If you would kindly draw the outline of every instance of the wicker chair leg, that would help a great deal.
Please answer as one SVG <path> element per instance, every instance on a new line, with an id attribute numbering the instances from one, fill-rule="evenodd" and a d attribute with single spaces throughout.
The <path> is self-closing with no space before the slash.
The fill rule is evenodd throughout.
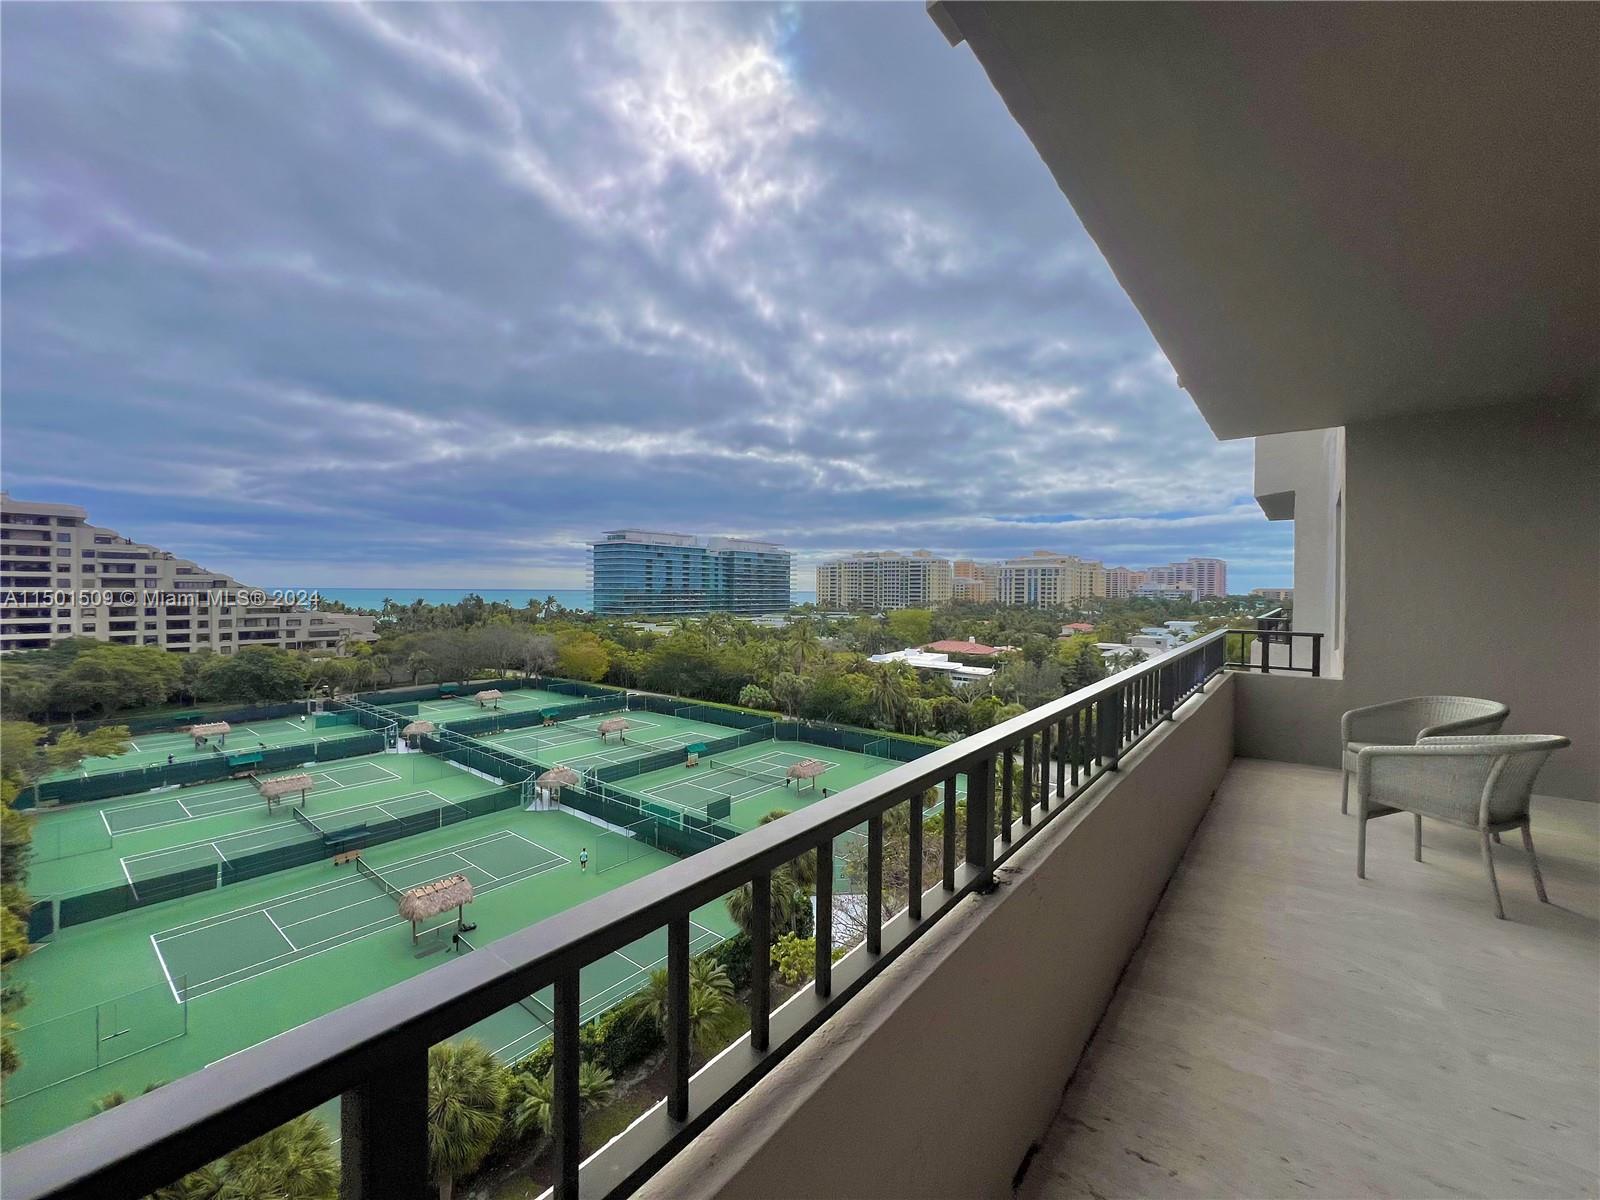
<path id="1" fill-rule="evenodd" d="M 1422 863 L 1422 819 L 1420 814 L 1414 814 L 1414 861 Z"/>
<path id="2" fill-rule="evenodd" d="M 1523 842 L 1529 857 L 1538 898 L 1542 903 L 1550 903 L 1542 878 L 1531 835 L 1531 823 L 1525 819 L 1521 828 Z"/>
<path id="3" fill-rule="evenodd" d="M 1348 808 L 1350 773 L 1346 770 L 1342 770 L 1342 781 L 1341 814 L 1348 815 Z"/>
<path id="4" fill-rule="evenodd" d="M 1495 914 L 1498 919 L 1505 920 L 1505 913 L 1492 859 L 1491 838 L 1489 832 L 1485 830 L 1480 832 L 1482 855 L 1490 883 L 1494 902 Z"/>
<path id="5" fill-rule="evenodd" d="M 1363 812 L 1358 815 L 1357 879 L 1365 879 L 1366 842 L 1367 819 L 1366 814 Z"/>

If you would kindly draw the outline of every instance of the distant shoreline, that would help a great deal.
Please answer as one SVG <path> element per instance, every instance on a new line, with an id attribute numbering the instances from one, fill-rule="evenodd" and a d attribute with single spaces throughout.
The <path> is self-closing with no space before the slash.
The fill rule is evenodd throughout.
<path id="1" fill-rule="evenodd" d="M 419 599 L 428 604 L 456 604 L 471 594 L 479 595 L 487 602 L 508 604 L 517 608 L 525 607 L 530 599 L 537 605 L 552 597 L 565 608 L 586 611 L 592 608 L 592 589 L 491 588 L 339 587 L 317 587 L 313 585 L 298 585 L 293 589 L 315 592 L 324 600 L 364 609 L 381 610 L 387 597 L 402 605 L 409 605 Z M 795 590 L 790 593 L 793 604 L 809 603 L 815 601 L 815 592 Z"/>

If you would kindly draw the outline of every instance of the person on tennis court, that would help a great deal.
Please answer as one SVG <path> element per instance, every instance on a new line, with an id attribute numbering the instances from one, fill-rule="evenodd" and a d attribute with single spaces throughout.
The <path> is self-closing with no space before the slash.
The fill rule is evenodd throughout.
<path id="1" fill-rule="evenodd" d="M 589 860 L 589 856 L 586 846 L 580 849 L 579 861 L 580 865 L 580 871 L 586 873 L 587 864 Z"/>
<path id="2" fill-rule="evenodd" d="M 167 765 L 173 765 L 175 760 L 174 755 L 169 753 L 167 760 Z"/>

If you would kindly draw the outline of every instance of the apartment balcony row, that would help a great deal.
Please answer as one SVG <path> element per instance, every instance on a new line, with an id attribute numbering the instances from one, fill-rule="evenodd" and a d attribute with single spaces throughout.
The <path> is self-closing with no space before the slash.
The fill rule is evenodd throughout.
<path id="1" fill-rule="evenodd" d="M 327 1099 L 341 1096 L 344 1197 L 427 1197 L 427 1048 L 543 987 L 555 988 L 555 1196 L 942 1196 L 1087 1194 L 1592 1194 L 1596 1188 L 1596 912 L 1600 897 L 1595 809 L 1572 801 L 1540 802 L 1534 827 L 1552 903 L 1538 903 L 1519 848 L 1500 850 L 1509 922 L 1493 919 L 1472 836 L 1429 825 L 1422 864 L 1412 862 L 1409 823 L 1374 823 L 1367 880 L 1355 878 L 1355 819 L 1340 814 L 1338 770 L 1238 755 L 1261 732 L 1260 712 L 1335 681 L 1230 670 L 1221 631 L 675 864 L 230 1058 L 6 1157 L 5 1197 L 137 1197 Z M 814 849 L 828 862 L 836 840 L 865 823 L 869 868 L 864 939 L 835 962 L 832 923 L 819 922 L 814 984 L 771 1008 L 765 937 L 754 938 L 752 1029 L 697 1071 L 689 1051 L 690 912 L 750 882 L 761 915 L 774 869 Z M 579 1161 L 579 970 L 663 927 L 669 944 L 668 1084 L 665 1100 L 585 1161 Z M 881 887 L 886 814 L 935 790 L 948 808 L 942 878 L 923 879 L 914 851 L 908 908 L 890 912 Z M 964 844 L 955 845 L 956 776 L 967 781 Z M 817 911 L 833 912 L 831 877 L 822 873 Z"/>

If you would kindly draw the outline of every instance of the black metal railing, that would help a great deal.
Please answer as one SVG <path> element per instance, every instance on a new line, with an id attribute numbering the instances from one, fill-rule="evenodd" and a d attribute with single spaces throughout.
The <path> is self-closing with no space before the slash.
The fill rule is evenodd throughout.
<path id="1" fill-rule="evenodd" d="M 1282 672 L 1307 674 L 1320 678 L 1322 667 L 1322 632 L 1294 631 L 1290 626 L 1292 618 L 1279 607 L 1255 619 L 1255 629 L 1229 629 L 1227 667 L 1234 669 L 1251 670 L 1263 673 Z M 1285 647 L 1281 653 L 1274 653 L 1274 647 Z"/>
<path id="2" fill-rule="evenodd" d="M 1107 679 L 934 752 L 496 941 L 492 952 L 465 955 L 224 1059 L 141 1097 L 5 1156 L 4 1195 L 15 1200 L 140 1197 L 335 1096 L 341 1097 L 344 1200 L 395 1200 L 432 1194 L 427 1159 L 427 1059 L 429 1047 L 548 986 L 554 989 L 554 1191 L 559 1200 L 626 1194 L 636 1188 L 963 898 L 993 887 L 995 869 L 1096 782 L 1116 771 L 1125 755 L 1226 668 L 1228 631 L 1217 631 Z M 866 824 L 865 938 L 858 950 L 833 961 L 832 872 L 818 870 L 815 976 L 812 986 L 769 1013 L 770 948 L 762 927 L 751 937 L 752 1019 L 749 1034 L 692 1075 L 690 1064 L 690 913 L 749 883 L 758 927 L 766 922 L 773 871 L 813 851 L 821 865 L 832 861 L 836 842 Z M 663 926 L 668 936 L 667 1096 L 580 1169 L 580 970 Z M 884 876 L 885 815 L 908 805 L 909 877 L 904 910 L 886 914 Z M 943 800 L 943 878 L 923 879 L 924 797 L 931 789 Z M 958 847 L 958 775 L 966 779 L 964 847 Z"/>

